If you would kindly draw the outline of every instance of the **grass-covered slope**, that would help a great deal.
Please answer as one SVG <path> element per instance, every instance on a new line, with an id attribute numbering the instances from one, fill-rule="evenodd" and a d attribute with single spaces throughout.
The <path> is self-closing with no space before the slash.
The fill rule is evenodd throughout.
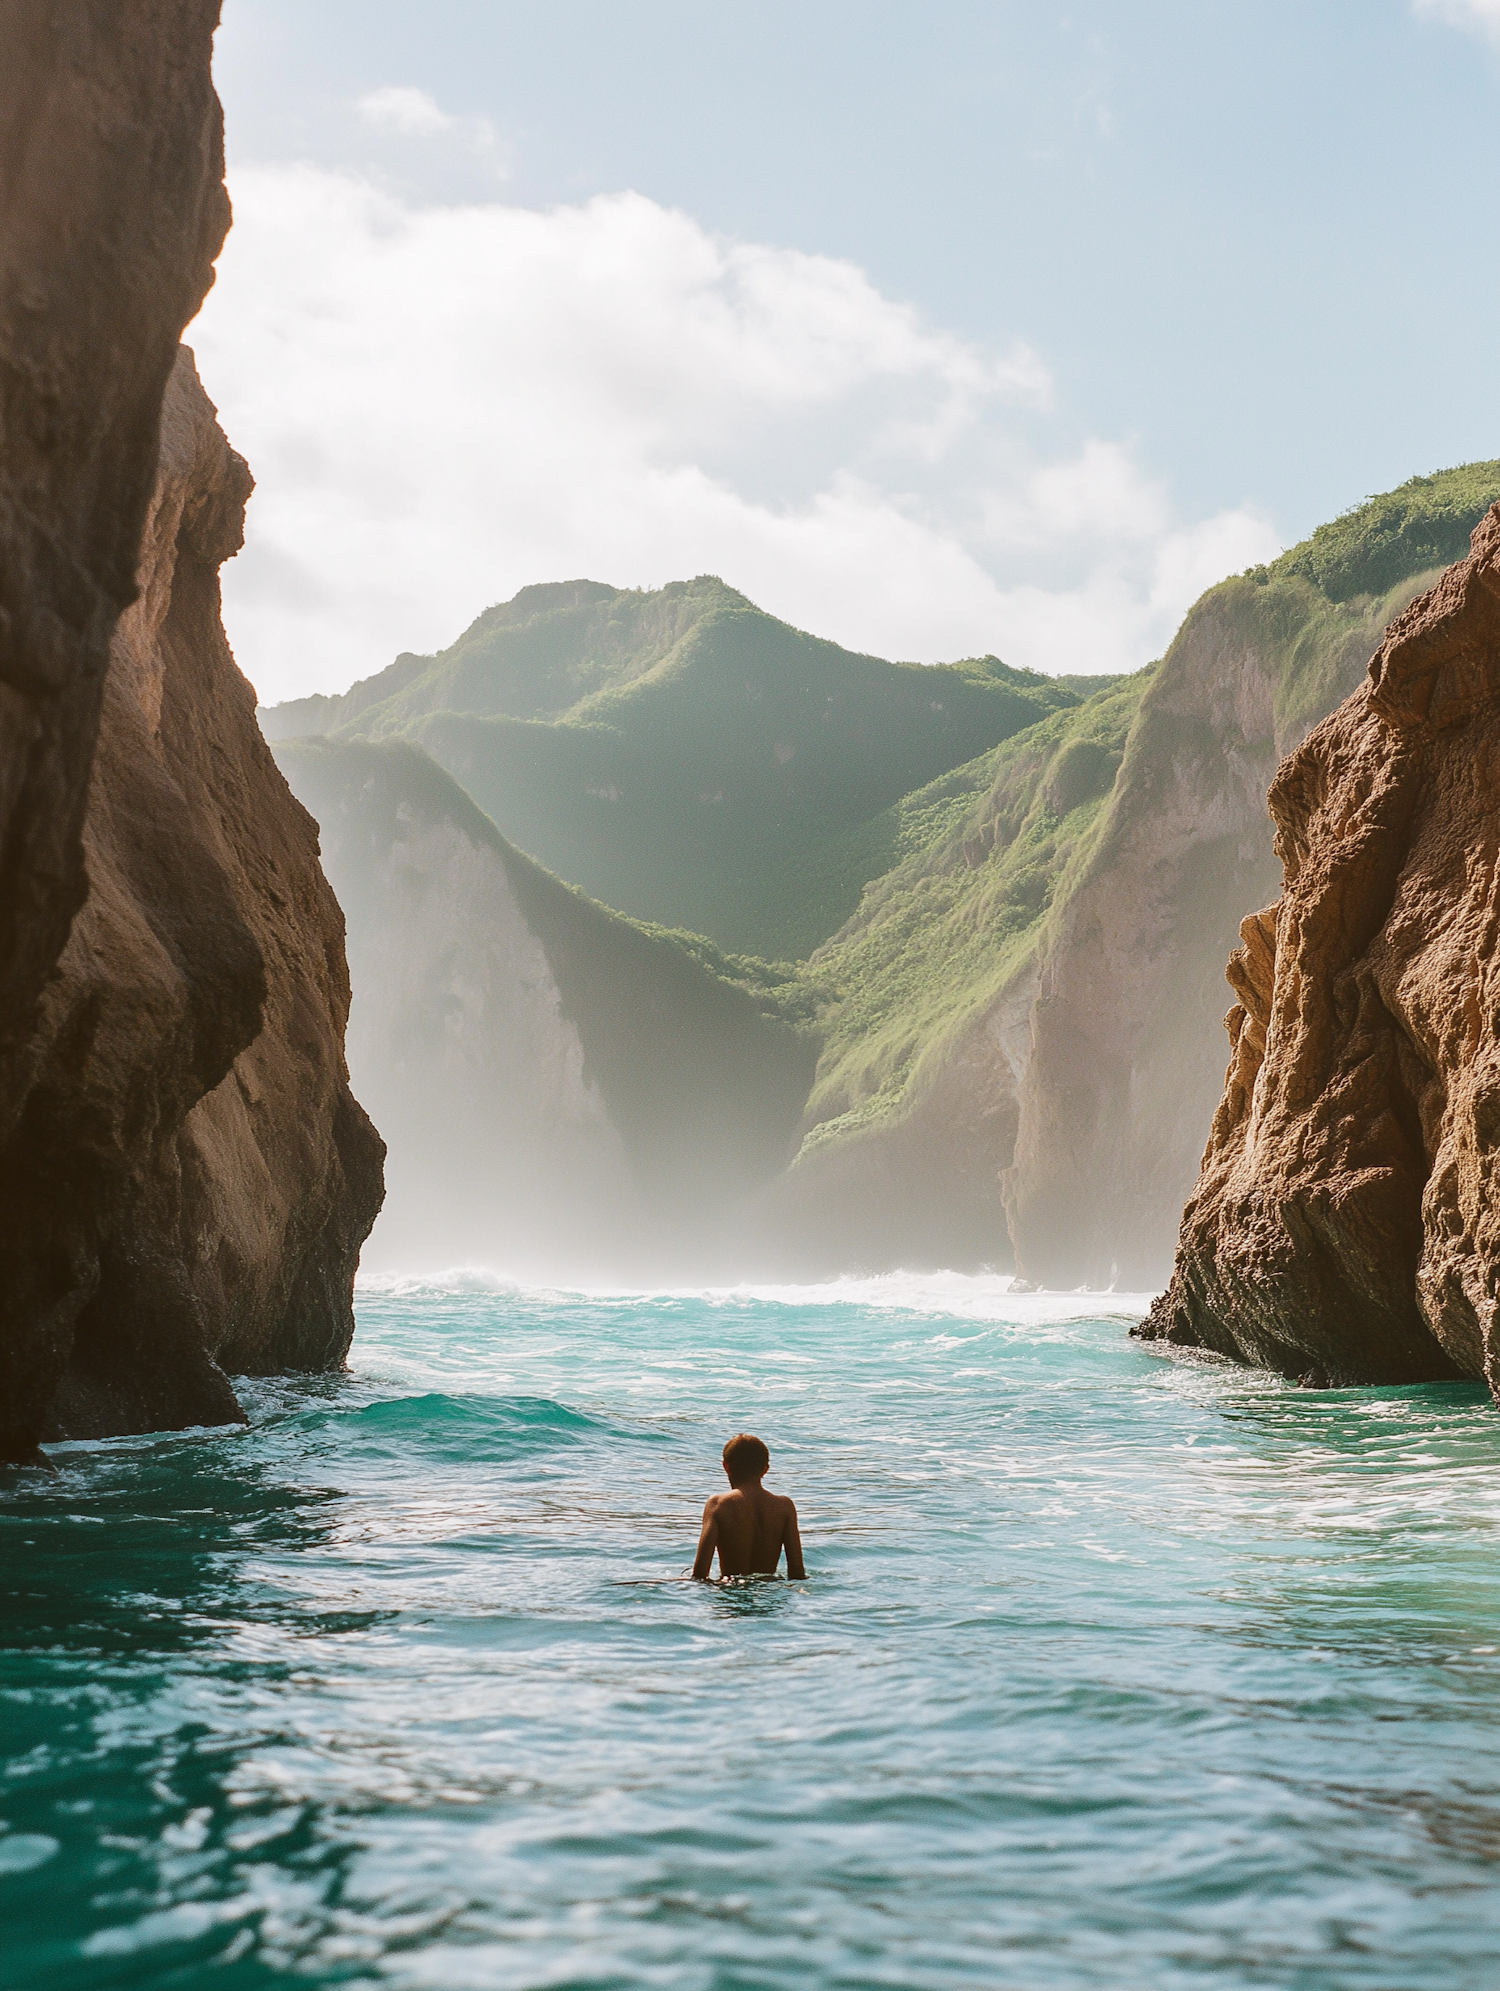
<path id="1" fill-rule="evenodd" d="M 1224 964 L 1242 918 L 1279 887 L 1264 794 L 1277 760 L 1355 685 L 1383 627 L 1500 494 L 1500 463 L 1424 477 L 1359 507 L 1272 563 L 1208 590 L 1160 663 L 1126 679 L 1060 682 L 1009 670 L 995 660 L 925 670 L 854 655 L 787 629 L 712 579 L 643 597 L 581 584 L 529 591 L 485 617 L 441 659 L 406 659 L 328 708 L 282 715 L 337 727 L 336 740 L 286 750 L 302 788 L 342 767 L 339 808 L 363 821 L 387 771 L 385 913 L 351 909 L 351 936 L 391 921 L 391 853 L 416 849 L 391 812 L 449 826 L 424 875 L 462 871 L 449 832 L 496 855 L 522 927 L 546 959 L 474 948 L 492 912 L 432 914 L 433 890 L 392 945 L 447 953 L 453 965 L 419 992 L 424 1015 L 460 1017 L 471 986 L 529 988 L 554 985 L 608 1119 L 634 1156 L 661 1156 L 652 1197 L 697 1225 L 734 1182 L 762 1181 L 758 1262 L 790 1270 L 1009 1263 L 1050 1285 L 1148 1285 L 1164 1274 L 1223 1076 Z M 716 936 L 704 941 L 611 915 L 522 857 L 474 803 L 603 900 Z M 539 1071 L 563 1067 L 531 1002 L 504 1023 Z M 474 799 L 409 746 L 427 744 Z M 576 1091 L 553 1118 L 593 1111 Z M 809 958 L 772 968 L 749 955 Z"/>
<path id="2" fill-rule="evenodd" d="M 620 590 L 586 580 L 526 587 L 509 602 L 490 607 L 447 649 L 432 657 L 404 653 L 389 668 L 337 697 L 316 696 L 278 706 L 266 717 L 271 738 L 356 730 L 378 736 L 398 733 L 413 721 L 439 711 L 529 719 L 555 719 L 598 690 L 632 682 L 655 667 L 705 613 L 726 605 L 750 608 L 748 601 L 713 576 L 650 591 Z"/>
<path id="3" fill-rule="evenodd" d="M 451 650 L 429 660 L 406 658 L 338 700 L 305 700 L 264 715 L 272 738 L 301 731 L 414 740 L 455 776 L 510 840 L 602 902 L 642 919 L 702 932 L 735 949 L 783 959 L 804 956 L 856 911 L 861 888 L 899 855 L 887 813 L 899 799 L 1056 710 L 1078 704 L 1078 691 L 990 658 L 934 668 L 888 662 L 806 636 L 760 611 L 718 580 L 705 578 L 644 595 L 578 583 L 531 589 L 480 619 Z"/>
<path id="4" fill-rule="evenodd" d="M 810 1106 L 805 1152 L 893 1114 L 924 1089 L 924 1072 L 942 1065 L 958 1032 L 1033 959 L 1051 909 L 1090 846 L 1153 666 L 1046 720 L 897 804 L 888 821 L 900 861 L 865 892 L 857 916 L 812 958 L 810 974 L 831 998 L 825 1045 Z"/>

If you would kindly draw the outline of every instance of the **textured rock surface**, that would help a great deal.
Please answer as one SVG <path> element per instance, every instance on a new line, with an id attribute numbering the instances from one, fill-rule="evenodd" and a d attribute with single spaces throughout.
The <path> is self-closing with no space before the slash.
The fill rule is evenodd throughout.
<path id="1" fill-rule="evenodd" d="M 1500 1393 L 1498 1157 L 1500 1141 L 1500 621 L 1500 506 L 1475 529 L 1471 554 L 1393 622 L 1370 665 L 1369 679 L 1282 764 L 1270 793 L 1285 881 L 1279 905 L 1247 919 L 1229 974 L 1240 1001 L 1230 1013 L 1231 1065 L 1198 1183 L 1184 1215 L 1175 1275 L 1142 1332 L 1333 1384 L 1481 1375 Z"/>
<path id="2" fill-rule="evenodd" d="M 185 349 L 168 385 L 160 426 L 159 471 L 141 543 L 138 596 L 114 629 L 82 830 L 88 892 L 39 999 L 19 1059 L 26 1083 L 7 1158 L 1 1391 L 4 1451 L 23 1457 L 39 1437 L 81 1436 L 230 1420 L 240 1414 L 225 1372 L 337 1366 L 352 1334 L 351 1288 L 359 1246 L 379 1208 L 381 1143 L 348 1091 L 341 1051 L 348 999 L 341 914 L 319 867 L 315 826 L 289 793 L 255 725 L 253 691 L 233 664 L 219 622 L 218 566 L 240 544 L 250 473 L 224 440 Z"/>
<path id="3" fill-rule="evenodd" d="M 137 549 L 155 478 L 157 419 L 181 332 L 205 295 L 230 213 L 222 182 L 221 118 L 209 75 L 218 0 L 136 0 L 126 9 L 83 0 L 0 0 L 0 440 L 0 1128 L 2 1158 L 28 1081 L 23 1051 L 33 1005 L 84 895 L 80 832 L 111 632 L 134 592 Z"/>
<path id="4" fill-rule="evenodd" d="M 226 446 L 178 338 L 206 292 L 227 223 L 220 112 L 209 75 L 218 0 L 0 2 L 0 803 L 0 1458 L 31 1458 L 41 1436 L 98 1434 L 238 1416 L 223 1369 L 337 1362 L 347 1344 L 353 1256 L 379 1202 L 379 1143 L 346 1091 L 339 1048 L 347 999 L 340 917 L 317 867 L 315 834 L 270 763 L 218 623 L 217 564 L 238 545 L 249 472 Z"/>

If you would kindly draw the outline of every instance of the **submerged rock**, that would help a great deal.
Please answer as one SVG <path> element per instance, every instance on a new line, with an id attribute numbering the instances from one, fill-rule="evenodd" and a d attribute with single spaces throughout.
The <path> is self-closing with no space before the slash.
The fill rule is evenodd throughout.
<path id="1" fill-rule="evenodd" d="M 1239 999 L 1227 1018 L 1232 1050 L 1225 1091 L 1182 1227 L 1173 1281 L 1141 1331 L 1146 1337 L 1208 1348 L 1321 1384 L 1483 1377 L 1500 1396 L 1500 1214 L 1500 987 L 1495 966 L 1500 904 L 1500 505 L 1475 528 L 1470 555 L 1392 622 L 1358 689 L 1280 767 L 1269 796 L 1285 878 L 1280 903 L 1247 919 L 1228 973 Z"/>
<path id="2" fill-rule="evenodd" d="M 5 8 L 0 121 L 8 172 L 0 351 L 0 879 L 0 1459 L 34 1458 L 38 1440 L 227 1421 L 241 1415 L 224 1370 L 336 1366 L 349 1344 L 353 1264 L 380 1201 L 380 1141 L 349 1093 L 340 1054 L 348 996 L 340 914 L 318 866 L 315 827 L 291 797 L 257 731 L 252 690 L 235 667 L 219 623 L 217 566 L 239 546 L 250 473 L 224 440 L 178 336 L 207 289 L 228 216 L 209 58 L 218 5 L 153 0 L 119 11 L 64 2 L 48 8 Z"/>

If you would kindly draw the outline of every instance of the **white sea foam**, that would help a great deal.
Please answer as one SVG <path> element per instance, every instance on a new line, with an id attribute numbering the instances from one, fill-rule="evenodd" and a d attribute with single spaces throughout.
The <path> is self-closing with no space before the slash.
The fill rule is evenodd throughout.
<path id="1" fill-rule="evenodd" d="M 1154 1294 L 1083 1289 L 1066 1292 L 1017 1290 L 1012 1274 L 897 1271 L 871 1275 L 846 1274 L 818 1282 L 741 1282 L 723 1285 L 525 1281 L 484 1266 L 462 1266 L 424 1273 L 361 1273 L 355 1291 L 362 1295 L 400 1297 L 492 1294 L 541 1299 L 585 1298 L 595 1300 L 681 1299 L 724 1305 L 750 1301 L 796 1307 L 844 1305 L 963 1319 L 1043 1324 L 1083 1318 L 1144 1316 Z"/>

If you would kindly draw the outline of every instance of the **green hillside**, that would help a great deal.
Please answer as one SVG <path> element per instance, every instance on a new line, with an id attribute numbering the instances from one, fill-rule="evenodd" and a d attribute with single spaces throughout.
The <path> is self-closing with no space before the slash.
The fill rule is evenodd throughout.
<path id="1" fill-rule="evenodd" d="M 1032 961 L 1055 906 L 1061 903 L 1094 842 L 1140 703 L 1158 668 L 1116 680 L 1078 707 L 1058 713 L 899 803 L 887 817 L 888 832 L 901 857 L 891 871 L 867 888 L 855 919 L 813 955 L 806 971 L 828 1003 L 825 1046 L 809 1107 L 806 1152 L 899 1113 L 969 1021 Z"/>
<path id="2" fill-rule="evenodd" d="M 357 731 L 378 736 L 398 733 L 409 723 L 439 711 L 529 719 L 555 719 L 596 691 L 635 681 L 661 662 L 702 615 L 720 606 L 751 608 L 749 602 L 712 576 L 650 592 L 619 590 L 585 580 L 525 587 L 509 602 L 490 607 L 446 650 L 433 657 L 403 653 L 389 668 L 336 697 L 316 696 L 274 708 L 275 737 Z"/>
<path id="3" fill-rule="evenodd" d="M 1055 711 L 1079 705 L 1079 691 L 990 657 L 941 667 L 892 663 L 807 636 L 763 613 L 719 580 L 707 577 L 647 594 L 576 583 L 530 589 L 479 619 L 452 648 L 429 660 L 407 657 L 339 699 L 299 701 L 263 715 L 271 738 L 310 732 L 414 741 L 451 773 L 511 841 L 600 901 L 640 919 L 701 932 L 732 949 L 777 958 L 802 958 L 854 914 L 862 888 L 900 856 L 893 804 Z"/>
<path id="4" fill-rule="evenodd" d="M 1368 500 L 1314 531 L 1312 537 L 1280 558 L 1273 571 L 1307 578 L 1332 602 L 1345 603 L 1363 595 L 1382 595 L 1411 575 L 1450 564 L 1467 554 L 1470 533 L 1500 492 L 1500 461 L 1487 461 L 1413 478 L 1392 492 Z"/>
<path id="5" fill-rule="evenodd" d="M 1016 1247 L 1049 1283 L 1108 1280 L 1116 1261 L 1146 1280 L 1170 1242 L 1222 1076 L 1223 965 L 1242 915 L 1277 889 L 1264 792 L 1277 758 L 1355 686 L 1387 620 L 1454 555 L 1500 490 L 1500 462 L 1416 478 L 1199 598 L 1163 660 L 1127 678 L 1047 680 L 988 658 L 938 668 L 893 664 L 799 634 L 710 577 L 644 595 L 579 583 L 530 590 L 484 616 L 439 658 L 406 658 L 339 700 L 307 701 L 266 714 L 268 732 L 326 729 L 333 739 L 280 750 L 309 796 L 325 755 L 355 816 L 396 767 L 408 812 L 432 783 L 449 818 L 461 804 L 498 848 L 585 1035 L 592 1067 L 635 1151 L 668 1155 L 684 1208 L 739 1148 L 724 1132 L 742 1117 L 761 1181 L 771 1150 L 797 1156 L 765 1210 L 809 1264 L 1004 1262 L 1000 1177 Z M 762 1140 L 756 1093 L 764 1083 L 775 1097 Z M 706 1145 L 671 1135 L 699 1114 Z M 550 873 L 635 916 L 616 918 Z M 721 1143 L 707 1173 L 682 1157 Z"/>

